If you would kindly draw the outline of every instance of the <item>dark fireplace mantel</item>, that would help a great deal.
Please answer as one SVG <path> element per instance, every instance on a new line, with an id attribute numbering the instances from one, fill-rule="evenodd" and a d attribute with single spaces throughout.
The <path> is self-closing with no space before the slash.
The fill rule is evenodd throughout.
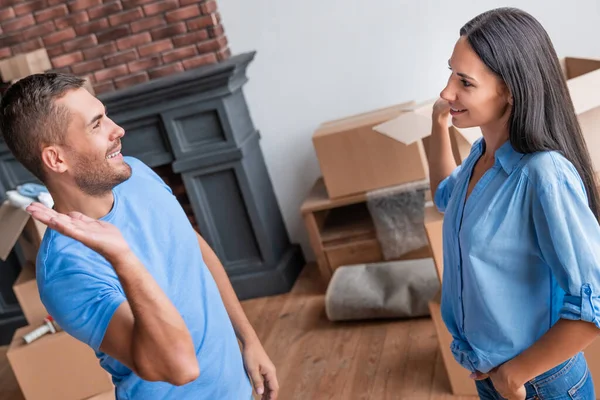
<path id="1" fill-rule="evenodd" d="M 126 133 L 122 140 L 123 154 L 139 158 L 151 167 L 170 165 L 174 173 L 181 175 L 200 232 L 214 249 L 226 268 L 238 296 L 242 299 L 281 293 L 289 290 L 304 264 L 304 259 L 299 246 L 290 243 L 259 144 L 260 136 L 251 119 L 242 88 L 247 81 L 246 70 L 256 53 L 252 52 L 232 57 L 226 61 L 158 79 L 118 91 L 97 96 L 106 106 L 111 118 L 125 129 Z M 36 180 L 14 159 L 4 143 L 0 142 L 0 200 L 4 195 L 5 191 L 25 182 Z M 2 317 L 2 299 L 0 299 L 0 320 Z"/>

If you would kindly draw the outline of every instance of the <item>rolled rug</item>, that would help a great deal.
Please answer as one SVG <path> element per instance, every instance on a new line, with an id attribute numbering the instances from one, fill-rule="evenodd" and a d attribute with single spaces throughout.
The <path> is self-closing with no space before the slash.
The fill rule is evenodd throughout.
<path id="1" fill-rule="evenodd" d="M 393 318 L 408 318 L 428 316 L 429 312 L 428 303 L 438 291 L 440 287 L 432 258 L 423 259 L 395 261 L 339 267 L 334 273 L 327 289 L 325 300 L 326 315 L 330 321 L 339 321 Z"/>

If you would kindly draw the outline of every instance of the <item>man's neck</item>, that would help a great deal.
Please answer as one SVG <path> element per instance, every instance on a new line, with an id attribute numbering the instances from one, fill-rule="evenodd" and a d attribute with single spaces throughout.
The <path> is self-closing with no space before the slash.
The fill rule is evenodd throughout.
<path id="1" fill-rule="evenodd" d="M 92 196 L 83 192 L 77 187 L 73 185 L 60 185 L 60 187 L 48 187 L 54 201 L 54 208 L 57 212 L 65 214 L 72 212 L 79 212 L 91 218 L 99 219 L 107 215 L 112 209 L 114 202 L 114 197 L 111 191 L 99 196 Z"/>

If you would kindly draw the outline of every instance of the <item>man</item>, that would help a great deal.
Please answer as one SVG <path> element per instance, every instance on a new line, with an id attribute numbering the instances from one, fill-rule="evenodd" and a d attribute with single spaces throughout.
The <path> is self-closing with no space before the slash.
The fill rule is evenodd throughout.
<path id="1" fill-rule="evenodd" d="M 70 75 L 49 73 L 28 76 L 8 88 L 0 105 L 0 128 L 6 143 L 16 158 L 46 185 L 56 203 L 53 210 L 36 203 L 27 208 L 34 218 L 48 225 L 37 259 L 37 279 L 41 298 L 48 311 L 63 329 L 95 350 L 101 364 L 114 378 L 117 399 L 199 399 L 248 400 L 253 395 L 248 373 L 258 394 L 264 399 L 277 399 L 278 387 L 275 369 L 245 315 L 221 263 L 203 238 L 195 232 L 170 189 L 151 169 L 138 160 L 121 156 L 121 138 L 126 133 L 108 117 L 102 103 L 82 87 L 83 80 Z M 242 343 L 242 353 L 235 336 Z"/>

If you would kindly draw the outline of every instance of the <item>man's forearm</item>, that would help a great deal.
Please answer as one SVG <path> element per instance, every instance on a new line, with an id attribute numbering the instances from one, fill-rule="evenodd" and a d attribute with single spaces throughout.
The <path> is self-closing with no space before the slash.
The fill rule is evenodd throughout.
<path id="1" fill-rule="evenodd" d="M 198 366 L 194 345 L 191 336 L 183 319 L 178 311 L 138 258 L 131 253 L 111 262 L 120 280 L 134 319 L 131 346 L 131 358 L 137 372 L 147 380 L 162 380 L 171 376 L 185 383 L 187 377 L 193 378 Z M 160 361 L 161 367 L 155 366 Z"/>
<path id="2" fill-rule="evenodd" d="M 504 364 L 501 368 L 505 368 L 502 374 L 507 376 L 515 385 L 522 385 L 526 382 L 564 362 L 586 348 L 597 338 L 600 331 L 594 324 L 583 321 L 576 321 L 561 319 L 543 336 L 528 349 L 513 359 Z"/>
<path id="3" fill-rule="evenodd" d="M 203 258 L 216 283 L 228 314 L 238 338 L 243 344 L 247 344 L 258 339 L 254 330 L 247 318 L 243 309 L 232 286 L 228 276 L 222 264 L 212 249 L 201 236 L 197 234 L 198 240 Z"/>

